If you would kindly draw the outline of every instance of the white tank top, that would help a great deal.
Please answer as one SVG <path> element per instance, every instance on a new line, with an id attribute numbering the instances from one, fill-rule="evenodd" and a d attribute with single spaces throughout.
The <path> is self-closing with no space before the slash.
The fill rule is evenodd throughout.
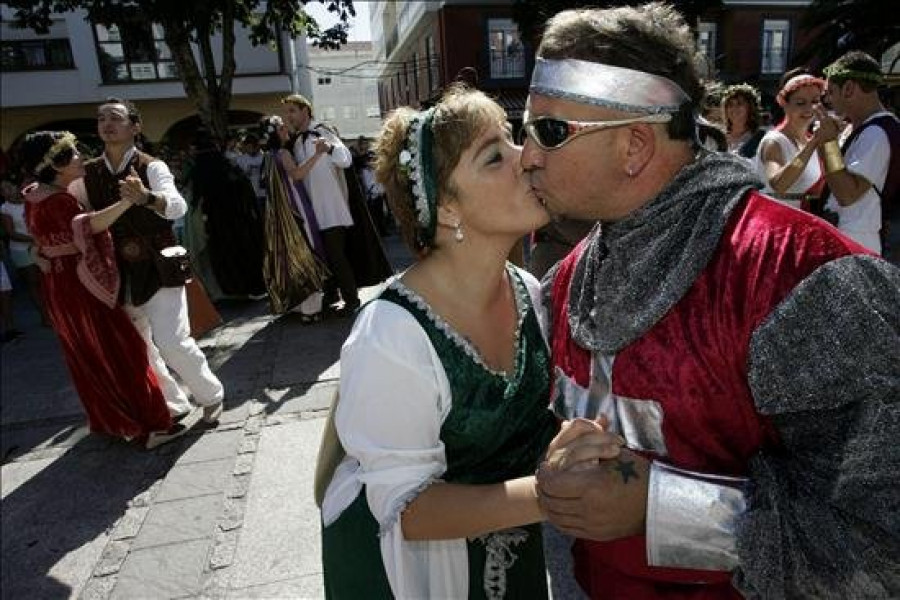
<path id="1" fill-rule="evenodd" d="M 754 159 L 754 167 L 761 180 L 766 184 L 761 193 L 777 198 L 777 193 L 770 187 L 761 155 L 762 147 L 772 140 L 780 146 L 786 164 L 799 154 L 800 150 L 787 136 L 780 131 L 774 129 L 767 132 L 761 141 Z M 818 156 L 814 154 L 807 163 L 805 168 L 795 182 L 786 190 L 785 194 L 804 194 L 819 181 L 822 175 L 821 166 Z M 783 202 L 799 208 L 802 200 L 787 200 L 778 198 Z"/>

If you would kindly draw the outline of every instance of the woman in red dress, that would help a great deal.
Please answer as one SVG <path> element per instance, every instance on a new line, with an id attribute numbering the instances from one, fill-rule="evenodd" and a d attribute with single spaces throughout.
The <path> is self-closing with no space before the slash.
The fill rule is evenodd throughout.
<path id="1" fill-rule="evenodd" d="M 87 213 L 67 191 L 67 185 L 84 174 L 83 162 L 75 144 L 75 137 L 67 132 L 37 132 L 26 137 L 22 150 L 26 166 L 37 181 L 23 190 L 26 200 L 26 221 L 34 239 L 43 273 L 43 292 L 49 318 L 60 340 L 67 366 L 86 412 L 91 431 L 140 441 L 152 448 L 183 433 L 183 427 L 173 424 L 155 375 L 149 365 L 145 343 L 122 308 L 118 306 L 119 278 L 111 237 L 107 230 L 132 204 L 124 199 L 101 211 Z"/>

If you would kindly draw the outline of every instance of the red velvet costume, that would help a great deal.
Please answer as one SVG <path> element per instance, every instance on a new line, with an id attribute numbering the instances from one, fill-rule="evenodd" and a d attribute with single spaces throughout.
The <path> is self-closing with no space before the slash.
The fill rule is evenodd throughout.
<path id="1" fill-rule="evenodd" d="M 686 293 L 650 330 L 616 354 L 610 379 L 613 397 L 654 400 L 662 406 L 661 428 L 667 455 L 645 455 L 683 469 L 724 475 L 747 476 L 747 463 L 762 447 L 776 447 L 780 441 L 768 418 L 758 413 L 747 380 L 749 349 L 753 332 L 792 290 L 819 266 L 838 257 L 867 251 L 833 229 L 824 227 L 815 218 L 750 192 L 731 214 L 713 258 Z M 730 585 L 731 573 L 648 567 L 645 535 L 606 542 L 578 540 L 574 550 L 577 580 L 592 598 L 741 598 L 740 594 Z M 570 280 L 586 244 L 582 242 L 560 265 L 551 288 L 553 364 L 583 389 L 590 385 L 592 354 L 572 341 L 568 315 Z"/>
<path id="2" fill-rule="evenodd" d="M 45 187 L 36 185 L 26 189 L 26 221 L 40 253 L 50 264 L 50 270 L 43 275 L 44 301 L 53 326 L 60 340 L 67 366 L 88 418 L 90 430 L 121 437 L 142 439 L 151 432 L 168 430 L 171 426 L 171 419 L 156 377 L 149 365 L 145 343 L 122 308 L 116 305 L 119 283 L 110 233 L 91 234 L 88 217 L 74 197 L 65 192 L 49 193 Z"/>

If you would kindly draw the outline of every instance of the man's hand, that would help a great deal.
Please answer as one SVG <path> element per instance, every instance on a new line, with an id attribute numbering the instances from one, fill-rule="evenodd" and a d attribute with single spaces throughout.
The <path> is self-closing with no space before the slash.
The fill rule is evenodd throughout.
<path id="1" fill-rule="evenodd" d="M 813 110 L 815 114 L 815 118 L 818 124 L 814 132 L 812 141 L 817 146 L 820 144 L 837 139 L 844 127 L 843 121 L 831 115 L 820 106 L 814 106 Z"/>
<path id="2" fill-rule="evenodd" d="M 132 166 L 129 173 L 125 179 L 119 182 L 120 198 L 138 206 L 146 204 L 150 196 L 150 191 L 144 185 L 138 174 Z"/>
<path id="3" fill-rule="evenodd" d="M 650 463 L 641 456 L 624 448 L 616 459 L 599 461 L 593 468 L 574 470 L 558 470 L 551 467 L 547 462 L 543 463 L 537 473 L 537 480 L 540 505 L 550 522 L 566 533 L 577 537 L 605 541 L 644 533 L 645 526 Z"/>
<path id="4" fill-rule="evenodd" d="M 323 154 L 328 153 L 332 150 L 332 145 L 328 141 L 323 138 L 318 138 L 314 141 L 315 151 L 316 154 Z"/>

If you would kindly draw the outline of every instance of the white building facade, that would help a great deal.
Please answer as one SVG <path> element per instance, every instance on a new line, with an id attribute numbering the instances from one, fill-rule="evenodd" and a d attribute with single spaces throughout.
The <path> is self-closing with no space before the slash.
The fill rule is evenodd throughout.
<path id="1" fill-rule="evenodd" d="M 76 132 L 93 130 L 97 105 L 109 97 L 121 97 L 133 101 L 142 113 L 145 136 L 152 142 L 158 142 L 176 130 L 187 136 L 184 125 L 197 123 L 196 109 L 187 97 L 159 25 L 144 19 L 129 25 L 106 27 L 86 21 L 84 11 L 56 14 L 49 34 L 39 35 L 31 30 L 12 27 L 12 10 L 0 4 L 0 147 L 6 152 L 30 130 L 67 128 Z M 297 73 L 297 64 L 305 60 L 305 39 L 292 40 L 285 36 L 274 45 L 251 46 L 247 30 L 237 25 L 235 55 L 237 65 L 229 117 L 231 126 L 252 127 L 261 115 L 281 111 L 279 99 L 292 92 L 310 94 L 309 79 Z M 221 38 L 213 39 L 213 47 L 220 58 Z"/>
<path id="2" fill-rule="evenodd" d="M 351 140 L 363 136 L 371 139 L 378 135 L 382 122 L 378 94 L 377 78 L 379 70 L 375 63 L 371 42 L 347 42 L 338 50 L 324 50 L 311 46 L 307 46 L 308 64 L 299 66 L 309 74 L 315 118 L 335 126 L 344 140 Z"/>

